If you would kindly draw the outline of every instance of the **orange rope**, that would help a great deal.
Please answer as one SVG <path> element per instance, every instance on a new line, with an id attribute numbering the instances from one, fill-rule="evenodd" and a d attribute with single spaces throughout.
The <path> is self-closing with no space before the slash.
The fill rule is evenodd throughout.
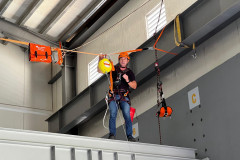
<path id="1" fill-rule="evenodd" d="M 112 71 L 110 71 L 110 86 L 109 84 L 110 91 L 114 92 L 113 91 L 113 84 Z"/>
<path id="2" fill-rule="evenodd" d="M 156 44 L 157 44 L 160 38 L 161 37 L 166 26 L 162 29 L 162 30 L 154 45 L 153 48 L 156 50 L 170 54 L 175 55 L 179 55 L 176 53 L 169 52 L 158 48 L 156 48 Z"/>
<path id="3" fill-rule="evenodd" d="M 92 53 L 86 52 L 77 51 L 64 49 L 60 49 L 60 50 L 69 52 L 73 52 L 78 53 L 90 55 L 96 55 L 94 56 L 98 55 L 97 56 L 101 54 Z"/>
<path id="4" fill-rule="evenodd" d="M 52 47 L 51 49 L 55 51 L 59 49 L 60 50 L 62 51 L 73 52 L 85 54 L 92 55 L 96 55 L 94 56 L 98 55 L 99 55 L 99 54 L 84 52 L 69 50 L 65 49 L 57 48 Z M 16 40 L 8 39 L 4 38 L 0 38 L 0 40 L 7 41 L 13 43 L 15 43 L 25 45 L 29 45 L 29 42 L 18 41 Z"/>
<path id="5" fill-rule="evenodd" d="M 134 52 L 139 52 L 143 50 L 144 49 L 135 49 L 137 50 L 132 50 L 124 51 L 116 53 L 111 53 L 107 55 L 110 55 L 119 54 L 123 52 L 131 53 Z"/>
<path id="6" fill-rule="evenodd" d="M 21 44 L 25 45 L 29 45 L 29 43 L 27 42 L 20 41 L 9 39 L 4 38 L 0 38 L 0 40 L 8 41 L 9 42 Z"/>
<path id="7" fill-rule="evenodd" d="M 159 36 L 155 42 L 153 48 L 156 50 L 170 54 L 175 55 L 179 55 L 176 53 L 170 52 L 157 48 L 156 45 L 161 37 L 163 33 L 166 26 L 162 29 L 162 30 Z M 136 50 L 122 51 L 125 52 L 130 53 L 135 52 L 139 52 L 144 50 L 142 49 L 136 49 Z M 107 55 L 119 54 L 123 52 L 119 52 L 117 53 L 111 53 Z"/>
<path id="8" fill-rule="evenodd" d="M 157 48 L 156 49 L 156 44 L 157 44 L 159 40 L 162 35 L 165 28 L 166 27 L 164 27 L 161 32 L 158 38 L 154 44 L 153 48 L 156 50 L 170 54 L 175 55 L 177 55 L 177 53 L 174 53 L 170 52 Z M 73 52 L 83 54 L 98 56 L 99 54 L 94 53 L 84 52 L 72 50 L 62 49 L 60 47 L 59 50 L 69 52 Z M 29 42 L 26 42 L 14 40 L 10 39 L 0 38 L 0 40 L 8 41 L 9 42 L 21 44 L 25 45 L 29 45 Z M 123 51 L 124 52 L 130 53 L 143 51 L 143 49 L 137 49 L 133 50 Z M 117 53 L 112 53 L 106 55 L 110 55 L 119 54 L 123 52 L 119 52 Z M 52 47 L 52 50 L 57 50 L 58 48 L 56 48 Z"/>

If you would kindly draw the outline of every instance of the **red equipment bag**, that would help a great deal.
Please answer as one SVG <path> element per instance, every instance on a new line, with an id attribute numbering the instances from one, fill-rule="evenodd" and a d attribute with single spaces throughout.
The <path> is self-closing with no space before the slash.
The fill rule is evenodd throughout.
<path id="1" fill-rule="evenodd" d="M 36 62 L 40 62 L 51 63 L 52 61 L 51 55 L 52 55 L 51 51 L 51 47 L 50 46 L 46 46 L 37 44 L 30 43 L 29 46 L 29 61 Z"/>
<path id="2" fill-rule="evenodd" d="M 130 107 L 130 114 L 131 120 L 133 123 L 133 120 L 136 109 L 132 107 Z"/>
<path id="3" fill-rule="evenodd" d="M 172 115 L 172 108 L 168 106 L 166 107 L 161 107 L 160 110 L 159 117 L 168 117 Z"/>

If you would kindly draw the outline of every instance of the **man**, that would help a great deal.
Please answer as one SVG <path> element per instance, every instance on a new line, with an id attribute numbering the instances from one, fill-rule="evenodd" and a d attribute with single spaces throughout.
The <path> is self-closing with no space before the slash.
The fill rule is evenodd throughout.
<path id="1" fill-rule="evenodd" d="M 113 83 L 113 93 L 110 93 L 109 102 L 110 115 L 109 124 L 109 131 L 110 131 L 109 135 L 109 139 L 115 139 L 116 133 L 116 122 L 118 107 L 118 103 L 122 111 L 126 126 L 126 134 L 129 142 L 130 141 L 135 141 L 135 140 L 132 136 L 132 124 L 130 114 L 130 103 L 129 92 L 129 88 L 136 89 L 137 87 L 137 83 L 135 79 L 135 75 L 133 73 L 127 66 L 129 62 L 130 58 L 128 54 L 129 53 L 121 52 L 118 58 L 119 62 L 119 64 L 112 73 Z M 105 57 L 102 54 L 99 58 L 100 60 Z"/>

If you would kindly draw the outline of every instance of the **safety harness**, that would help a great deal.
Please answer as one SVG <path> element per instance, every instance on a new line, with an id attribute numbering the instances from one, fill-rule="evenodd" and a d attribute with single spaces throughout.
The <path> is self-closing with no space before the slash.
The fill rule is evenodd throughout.
<path id="1" fill-rule="evenodd" d="M 119 68 L 121 67 L 116 67 L 117 77 L 116 81 L 113 82 L 112 74 L 112 70 L 110 73 L 110 79 L 109 94 L 108 103 L 109 103 L 114 100 L 116 100 L 116 99 L 115 95 L 119 95 L 120 96 L 120 100 L 118 101 L 126 101 L 130 106 L 131 104 L 129 95 L 130 91 L 129 90 L 121 89 L 118 88 L 121 84 L 122 83 L 121 80 L 122 75 L 128 72 L 129 70 L 129 68 L 127 68 L 123 71 Z M 130 100 L 126 100 L 125 98 L 126 97 Z M 113 87 L 114 85 L 116 89 L 113 89 Z"/>

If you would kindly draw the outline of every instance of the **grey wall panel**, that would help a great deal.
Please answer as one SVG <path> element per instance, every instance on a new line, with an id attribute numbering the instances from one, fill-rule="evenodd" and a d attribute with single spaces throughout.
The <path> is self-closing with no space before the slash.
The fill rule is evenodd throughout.
<path id="1" fill-rule="evenodd" d="M 43 116 L 44 115 L 39 115 L 28 113 L 26 113 L 22 116 L 24 116 L 24 129 L 27 130 L 43 131 L 46 132 L 48 131 L 48 125 L 46 121 L 45 120 L 48 116 L 49 115 Z"/>
<path id="2" fill-rule="evenodd" d="M 205 95 L 202 101 L 202 103 L 204 114 L 204 131 L 206 134 L 206 140 L 207 142 L 206 147 L 208 150 L 207 154 L 208 154 L 215 159 L 223 160 L 224 159 L 230 159 L 234 160 L 239 159 L 240 137 L 239 139 L 240 131 L 238 126 L 240 120 L 239 116 L 240 110 L 239 106 L 240 84 L 239 86 L 240 76 L 240 69 L 239 71 L 240 63 L 240 54 L 234 57 L 223 65 L 214 70 L 212 74 L 208 76 L 203 78 L 202 82 L 204 87 L 201 94 Z"/>
<path id="3" fill-rule="evenodd" d="M 76 99 L 73 103 L 71 108 L 67 108 L 67 107 L 63 109 L 62 114 L 63 112 L 62 117 L 62 124 L 64 127 L 67 123 L 68 124 L 78 117 L 80 115 L 90 108 L 90 97 L 89 90 L 87 90 L 81 97 L 81 98 Z"/>
<path id="4" fill-rule="evenodd" d="M 160 119 L 161 125 L 162 144 L 167 145 L 195 148 L 197 149 L 197 157 L 200 158 L 208 157 L 214 160 L 224 160 L 228 159 L 235 160 L 239 160 L 240 137 L 239 139 L 240 131 L 239 127 L 240 116 L 239 118 L 240 110 L 239 106 L 240 84 L 239 86 L 240 78 L 240 53 L 218 67 L 198 79 L 167 99 L 167 104 L 173 108 L 173 116 L 171 118 Z M 158 122 L 155 114 L 157 109 L 156 105 L 149 110 L 139 116 L 133 121 L 139 123 L 139 130 L 140 134 L 139 138 L 140 142 L 159 144 Z M 197 86 L 199 87 L 201 106 L 195 107 L 192 111 L 189 109 L 188 98 L 188 91 L 189 91 Z M 117 138 L 120 139 L 125 140 L 122 127 L 117 128 Z"/>
<path id="5" fill-rule="evenodd" d="M 194 33 L 194 31 L 198 30 L 199 29 L 208 22 L 214 17 L 216 17 L 221 11 L 220 7 L 219 0 L 200 0 L 200 5 L 197 7 L 191 12 L 184 16 L 184 20 L 183 22 L 185 37 L 187 37 Z M 202 8 L 204 8 L 205 12 L 202 12 Z M 214 8 L 211 7 L 215 6 L 214 7 Z M 195 23 L 190 23 L 193 22 Z M 189 25 L 190 24 L 192 25 Z"/>
<path id="6" fill-rule="evenodd" d="M 4 128 L 8 128 L 23 129 L 24 125 L 23 118 L 24 118 L 24 114 L 22 113 L 16 112 L 5 110 L 0 110 L 0 126 Z"/>
<path id="7" fill-rule="evenodd" d="M 52 89 L 51 85 L 48 84 L 48 80 L 51 79 L 51 64 L 38 63 L 30 62 L 27 60 L 29 59 L 27 53 L 25 55 L 25 71 L 24 69 L 25 75 L 24 79 L 25 83 L 24 104 L 26 106 L 30 106 L 33 108 L 37 108 L 45 110 L 52 111 Z"/>
<path id="8" fill-rule="evenodd" d="M 25 86 L 24 88 L 25 75 L 24 54 L 23 50 L 19 47 L 9 44 L 5 46 L 1 44 L 0 45 L 0 69 L 1 67 L 0 74 L 1 75 L 0 82 L 0 89 L 1 87 L 0 94 L 0 103 L 7 104 L 17 105 L 22 106 L 24 105 L 24 92 Z"/>

